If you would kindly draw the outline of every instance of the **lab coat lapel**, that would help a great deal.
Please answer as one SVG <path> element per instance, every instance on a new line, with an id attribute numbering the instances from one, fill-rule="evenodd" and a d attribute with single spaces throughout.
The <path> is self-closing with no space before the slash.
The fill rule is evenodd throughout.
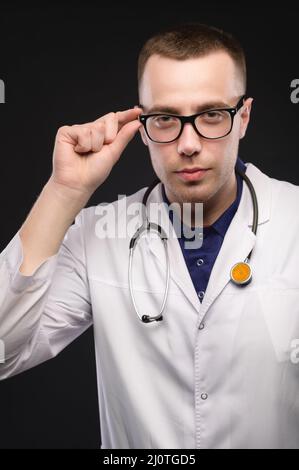
<path id="1" fill-rule="evenodd" d="M 244 261 L 254 246 L 256 240 L 256 236 L 244 221 L 243 210 L 235 215 L 226 233 L 221 247 L 211 272 L 208 284 L 202 304 L 201 314 L 201 318 L 204 316 L 208 309 L 221 293 L 221 292 L 230 280 L 230 271 L 234 264 Z"/>
<path id="2" fill-rule="evenodd" d="M 270 178 L 249 162 L 247 165 L 246 174 L 252 183 L 256 193 L 259 213 L 258 221 L 257 236 L 252 232 L 253 206 L 250 192 L 246 183 L 244 181 L 242 195 L 238 209 L 226 233 L 220 250 L 212 270 L 206 292 L 204 297 L 200 314 L 199 323 L 207 312 L 209 308 L 221 293 L 230 280 L 230 271 L 232 266 L 238 262 L 244 261 L 250 252 L 254 248 L 260 225 L 268 221 L 270 217 Z M 254 282 L 254 269 L 253 272 L 253 278 L 252 282 Z"/>
<path id="3" fill-rule="evenodd" d="M 161 220 L 155 222 L 160 224 L 169 236 L 168 245 L 170 263 L 170 275 L 173 281 L 177 284 L 196 311 L 200 313 L 199 322 L 201 320 L 209 308 L 230 280 L 230 269 L 236 263 L 245 260 L 249 253 L 254 247 L 256 241 L 256 237 L 251 230 L 253 215 L 253 208 L 250 192 L 244 181 L 242 195 L 238 209 L 226 233 L 220 250 L 212 270 L 207 288 L 202 304 L 200 302 L 194 287 L 187 267 L 182 252 L 180 245 L 173 228 L 169 221 L 168 213 L 166 209 L 160 212 Z M 270 178 L 259 170 L 256 166 L 248 162 L 246 172 L 255 189 L 258 201 L 259 215 L 259 225 L 268 221 L 270 216 Z M 149 241 L 149 249 L 156 257 L 158 262 L 165 265 L 163 247 L 159 240 L 151 238 Z M 161 190 L 161 183 L 153 191 L 149 198 L 148 202 L 163 202 Z"/>

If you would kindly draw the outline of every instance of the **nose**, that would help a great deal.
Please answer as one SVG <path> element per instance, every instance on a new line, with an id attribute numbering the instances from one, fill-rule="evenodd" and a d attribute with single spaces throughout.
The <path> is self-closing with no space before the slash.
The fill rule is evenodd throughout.
<path id="1" fill-rule="evenodd" d="M 182 155 L 192 156 L 200 152 L 202 147 L 201 141 L 201 137 L 197 134 L 191 123 L 185 123 L 182 133 L 178 140 L 178 153 Z"/>

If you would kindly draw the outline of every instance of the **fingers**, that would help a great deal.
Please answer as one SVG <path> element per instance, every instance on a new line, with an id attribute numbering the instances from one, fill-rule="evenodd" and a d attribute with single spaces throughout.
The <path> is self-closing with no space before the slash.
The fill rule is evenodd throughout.
<path id="1" fill-rule="evenodd" d="M 114 164 L 118 160 L 121 154 L 124 150 L 130 141 L 134 136 L 138 130 L 141 125 L 141 123 L 135 119 L 134 121 L 129 122 L 123 126 L 117 135 L 115 139 L 109 146 L 110 153 L 114 159 Z"/>
<path id="2" fill-rule="evenodd" d="M 103 147 L 105 134 L 104 133 L 104 129 L 102 129 L 102 131 L 95 126 L 93 127 L 91 127 L 91 151 L 94 152 L 99 152 L 102 148 Z"/>
<path id="3" fill-rule="evenodd" d="M 131 109 L 123 111 L 120 111 L 116 113 L 120 127 L 120 128 L 125 124 L 129 122 L 137 119 L 138 117 L 142 112 L 141 108 L 133 108 Z"/>
<path id="4" fill-rule="evenodd" d="M 79 153 L 98 152 L 101 150 L 104 144 L 111 144 L 115 150 L 124 148 L 135 134 L 141 124 L 137 119 L 141 112 L 140 107 L 114 113 L 112 112 L 105 115 L 93 122 L 82 125 L 65 126 L 60 129 L 58 135 L 60 140 L 66 142 L 71 143 L 74 147 L 75 152 Z"/>
<path id="5" fill-rule="evenodd" d="M 109 113 L 96 120 L 95 124 L 103 122 L 106 124 L 107 132 L 105 136 L 105 143 L 107 138 L 107 143 L 110 143 L 110 141 L 113 141 L 120 129 L 127 123 L 137 119 L 142 112 L 141 108 L 135 107 L 137 108 L 133 108 L 123 111 L 119 111 L 115 113 Z"/>
<path id="6" fill-rule="evenodd" d="M 108 114 L 95 121 L 94 120 L 94 125 L 97 126 L 104 126 L 104 143 L 108 144 L 112 142 L 115 138 L 119 130 L 119 128 L 117 114 L 112 112 Z"/>
<path id="7" fill-rule="evenodd" d="M 99 126 L 85 125 L 81 125 L 65 126 L 59 129 L 58 135 L 58 139 L 62 142 L 68 143 L 74 146 L 74 150 L 79 153 L 97 152 L 100 151 L 103 145 L 104 137 L 104 126 L 102 123 L 102 130 Z"/>

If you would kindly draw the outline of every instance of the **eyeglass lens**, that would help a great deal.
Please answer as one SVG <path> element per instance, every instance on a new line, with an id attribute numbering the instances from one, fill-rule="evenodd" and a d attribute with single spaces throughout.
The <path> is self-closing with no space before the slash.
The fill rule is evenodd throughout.
<path id="1" fill-rule="evenodd" d="M 227 111 L 212 110 L 195 117 L 195 125 L 199 133 L 206 138 L 220 138 L 228 134 L 231 128 L 232 120 L 231 114 Z M 147 123 L 147 131 L 151 139 L 162 143 L 174 140 L 179 136 L 181 129 L 182 123 L 178 117 L 165 115 L 158 115 L 148 118 Z"/>

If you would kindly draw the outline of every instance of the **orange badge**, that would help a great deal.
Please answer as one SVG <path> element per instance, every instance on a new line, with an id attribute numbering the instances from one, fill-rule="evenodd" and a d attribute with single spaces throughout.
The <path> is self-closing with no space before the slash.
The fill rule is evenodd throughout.
<path id="1" fill-rule="evenodd" d="M 235 284 L 240 285 L 244 285 L 248 284 L 251 280 L 252 276 L 252 273 L 251 268 L 249 264 L 244 262 L 239 262 L 232 267 L 231 272 L 231 279 Z"/>

